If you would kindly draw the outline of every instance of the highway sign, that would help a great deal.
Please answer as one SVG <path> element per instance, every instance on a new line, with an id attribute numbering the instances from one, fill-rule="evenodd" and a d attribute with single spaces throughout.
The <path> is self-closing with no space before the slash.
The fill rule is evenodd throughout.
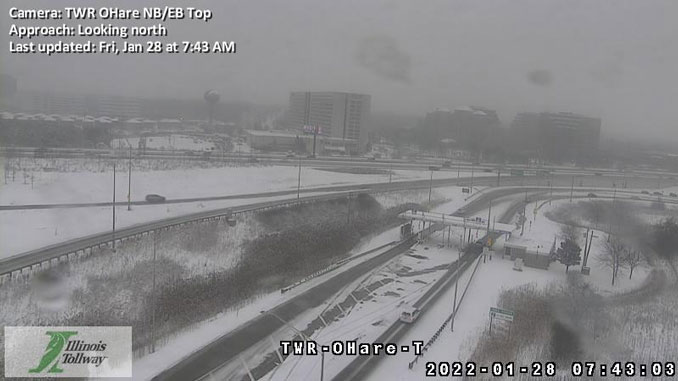
<path id="1" fill-rule="evenodd" d="M 490 310 L 490 317 L 511 322 L 514 320 L 514 312 L 509 310 L 502 309 L 493 307 L 491 307 Z"/>

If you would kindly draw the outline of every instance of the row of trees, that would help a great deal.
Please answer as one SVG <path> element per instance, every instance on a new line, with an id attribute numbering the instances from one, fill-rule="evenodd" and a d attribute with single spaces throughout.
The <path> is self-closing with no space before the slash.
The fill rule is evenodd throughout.
<path id="1" fill-rule="evenodd" d="M 641 265 L 644 261 L 644 257 L 640 250 L 638 250 L 624 241 L 622 238 L 617 237 L 613 237 L 607 242 L 606 242 L 604 250 L 599 254 L 598 258 L 601 264 L 610 269 L 612 278 L 612 284 L 614 287 L 615 282 L 619 275 L 622 269 L 629 269 L 629 279 L 631 279 L 634 269 Z"/>
<path id="2" fill-rule="evenodd" d="M 629 279 L 632 279 L 633 271 L 644 262 L 644 256 L 642 252 L 619 236 L 613 236 L 608 238 L 604 248 L 597 256 L 598 262 L 605 267 L 610 269 L 612 278 L 613 287 L 622 269 L 629 269 Z M 579 231 L 574 223 L 568 223 L 563 226 L 562 232 L 563 240 L 560 245 L 553 253 L 553 259 L 558 261 L 566 266 L 566 272 L 568 272 L 570 266 L 579 265 L 582 260 L 582 248 L 578 245 Z M 667 233 L 673 231 L 671 226 L 664 224 L 658 234 L 676 239 L 678 236 Z M 591 240 L 585 244 L 584 253 L 584 257 L 587 258 L 591 248 Z M 585 236 L 587 240 L 594 231 L 590 231 Z M 678 229 L 678 225 L 673 222 L 673 226 Z"/>

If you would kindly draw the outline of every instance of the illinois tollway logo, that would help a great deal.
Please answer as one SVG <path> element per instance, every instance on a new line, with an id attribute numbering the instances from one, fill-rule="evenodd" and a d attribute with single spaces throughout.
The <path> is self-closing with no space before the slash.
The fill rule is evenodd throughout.
<path id="1" fill-rule="evenodd" d="M 5 327 L 5 377 L 131 377 L 132 354 L 131 327 Z"/>

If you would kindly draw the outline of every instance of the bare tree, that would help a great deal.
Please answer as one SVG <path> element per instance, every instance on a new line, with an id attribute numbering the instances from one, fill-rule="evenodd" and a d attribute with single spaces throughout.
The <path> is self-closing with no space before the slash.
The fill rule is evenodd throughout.
<path id="1" fill-rule="evenodd" d="M 615 281 L 619 273 L 619 270 L 625 266 L 624 257 L 627 250 L 626 246 L 618 237 L 613 237 L 610 241 L 606 243 L 603 251 L 599 254 L 598 258 L 601 264 L 611 269 L 612 275 L 612 284 L 614 287 Z"/>
<path id="2" fill-rule="evenodd" d="M 634 269 L 640 265 L 644 262 L 644 258 L 641 252 L 637 250 L 633 249 L 628 249 L 625 253 L 623 260 L 624 264 L 630 269 L 629 279 L 631 280 Z"/>

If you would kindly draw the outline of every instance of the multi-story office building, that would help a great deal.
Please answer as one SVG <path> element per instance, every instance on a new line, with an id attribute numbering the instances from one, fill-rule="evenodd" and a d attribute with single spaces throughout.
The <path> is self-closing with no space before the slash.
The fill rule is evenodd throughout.
<path id="1" fill-rule="evenodd" d="M 496 111 L 485 108 L 474 106 L 466 106 L 462 107 L 458 107 L 451 111 L 447 109 L 437 109 L 427 114 L 422 123 L 422 141 L 426 146 L 431 147 L 437 145 L 443 139 L 454 139 L 459 147 L 477 151 L 490 134 L 493 128 L 498 128 L 500 123 Z"/>
<path id="2" fill-rule="evenodd" d="M 544 159 L 558 162 L 565 161 L 584 162 L 594 160 L 599 146 L 601 126 L 601 119 L 567 112 L 552 113 L 548 112 L 541 113 L 521 113 L 517 114 L 511 126 L 512 133 L 518 142 L 518 146 L 524 150 L 529 151 Z"/>
<path id="3" fill-rule="evenodd" d="M 290 128 L 308 132 L 317 127 L 320 135 L 346 140 L 358 141 L 357 147 L 359 151 L 364 151 L 368 141 L 368 123 L 371 99 L 370 95 L 338 92 L 292 92 L 290 95 L 289 108 L 287 116 L 287 123 Z"/>

